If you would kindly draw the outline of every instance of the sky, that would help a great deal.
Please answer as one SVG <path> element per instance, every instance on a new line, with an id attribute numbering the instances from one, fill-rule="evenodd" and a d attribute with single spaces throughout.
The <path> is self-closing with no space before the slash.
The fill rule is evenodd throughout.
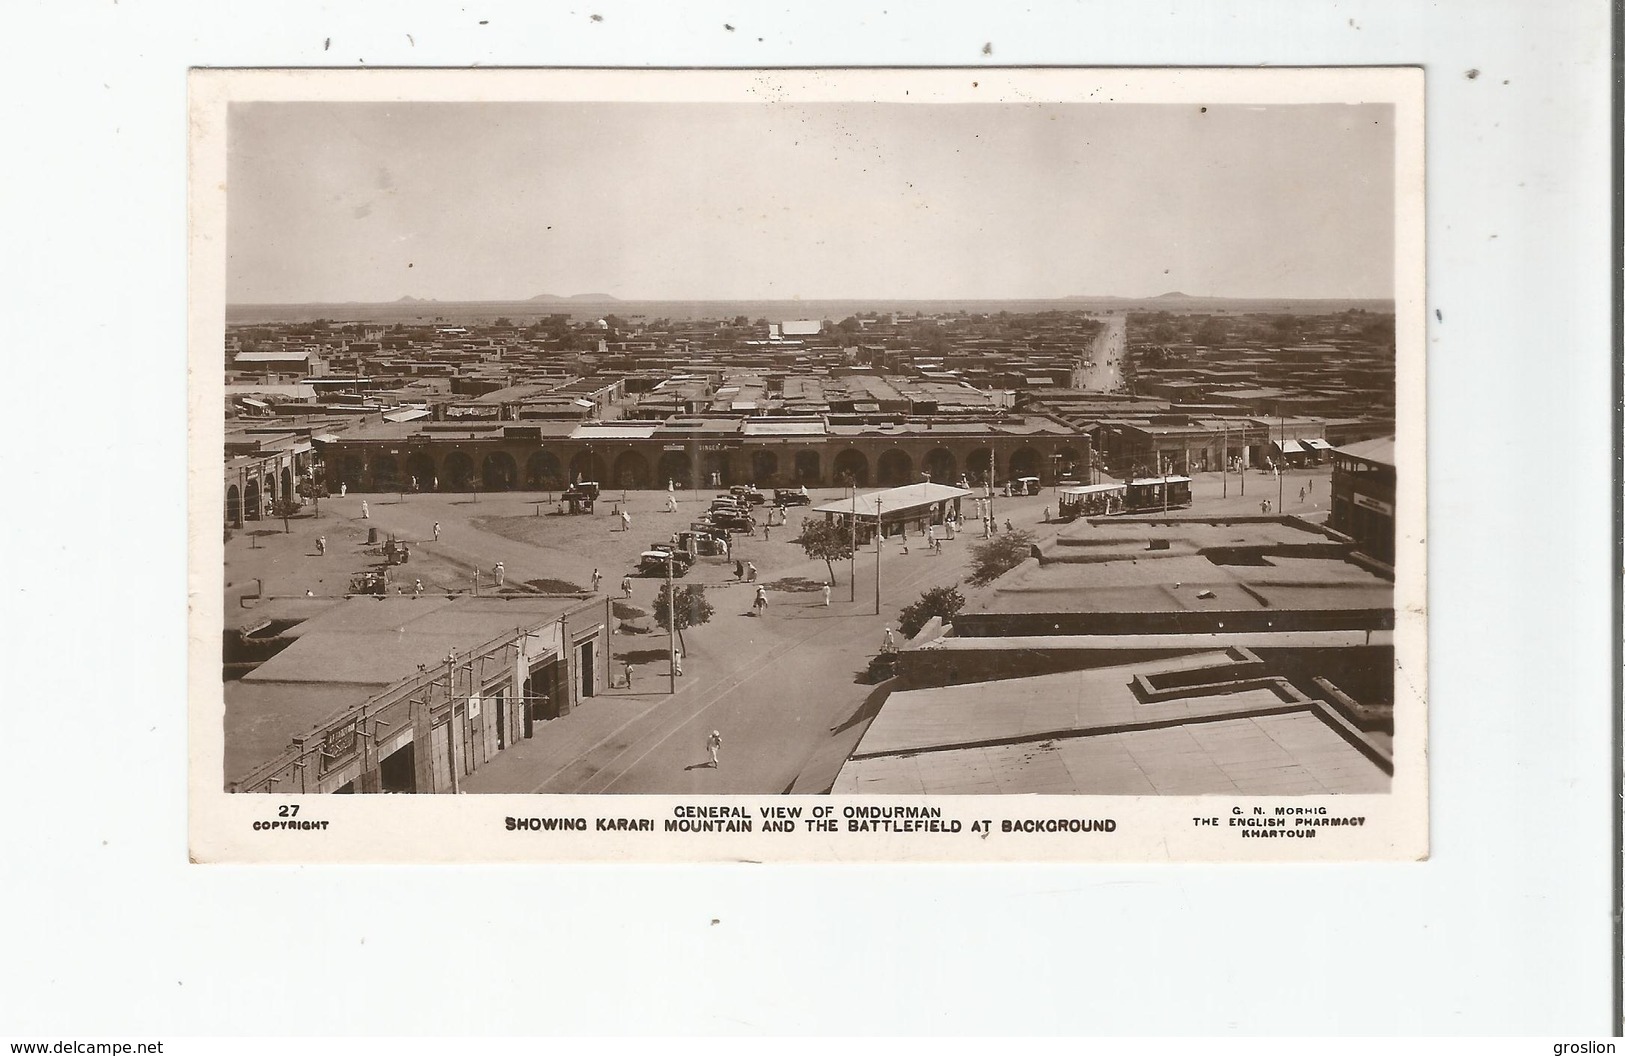
<path id="1" fill-rule="evenodd" d="M 582 103 L 255 103 L 232 103 L 228 119 L 228 299 L 229 303 L 382 302 L 403 297 L 494 301 L 600 293 L 628 300 L 891 299 L 1032 299 L 1074 296 L 1153 296 L 1167 292 L 1226 297 L 1387 298 L 1393 296 L 1393 129 L 1388 105 L 1210 106 L 1175 104 Z"/>

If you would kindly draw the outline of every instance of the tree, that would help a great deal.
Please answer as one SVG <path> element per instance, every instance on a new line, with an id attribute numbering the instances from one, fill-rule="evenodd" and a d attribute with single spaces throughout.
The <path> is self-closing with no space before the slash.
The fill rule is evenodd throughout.
<path id="1" fill-rule="evenodd" d="M 801 536 L 798 540 L 808 558 L 825 560 L 829 575 L 829 581 L 832 585 L 835 580 L 833 565 L 834 560 L 849 560 L 853 555 L 851 531 L 847 526 L 831 521 L 818 521 L 808 518 L 803 520 Z"/>
<path id="2" fill-rule="evenodd" d="M 707 623 L 714 613 L 714 608 L 706 597 L 704 585 L 682 585 L 676 590 L 677 610 L 677 631 Z M 671 595 L 669 584 L 662 584 L 653 606 L 653 612 L 657 625 L 663 629 L 670 630 Z"/>
<path id="3" fill-rule="evenodd" d="M 966 580 L 971 586 L 984 586 L 1017 566 L 1031 556 L 1036 537 L 1030 532 L 1025 530 L 1016 530 L 1001 534 L 993 538 L 971 546 L 971 571 Z"/>
<path id="4" fill-rule="evenodd" d="M 284 521 L 285 535 L 290 531 L 289 519 L 299 511 L 300 505 L 291 499 L 287 498 L 277 498 L 272 505 L 272 515 Z"/>
<path id="5" fill-rule="evenodd" d="M 939 617 L 947 623 L 964 607 L 966 600 L 956 585 L 937 587 L 924 592 L 918 600 L 902 609 L 898 617 L 899 632 L 906 638 L 913 638 L 932 617 Z"/>
<path id="6" fill-rule="evenodd" d="M 496 319 L 492 325 L 497 328 L 510 328 L 514 325 L 508 317 L 504 316 Z"/>

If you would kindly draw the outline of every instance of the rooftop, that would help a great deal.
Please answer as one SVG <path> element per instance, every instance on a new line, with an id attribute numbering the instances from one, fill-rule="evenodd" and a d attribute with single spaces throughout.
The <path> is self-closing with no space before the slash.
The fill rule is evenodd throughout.
<path id="1" fill-rule="evenodd" d="M 894 488 L 860 494 L 854 499 L 848 498 L 817 507 L 812 512 L 845 514 L 873 518 L 879 509 L 886 513 L 896 513 L 971 494 L 967 489 L 931 482 L 922 482 Z"/>
<path id="2" fill-rule="evenodd" d="M 513 595 L 486 597 L 458 595 L 418 597 L 354 597 L 332 604 L 282 633 L 295 641 L 241 679 L 224 683 L 226 771 L 232 778 L 283 751 L 291 737 L 346 708 L 358 705 L 388 686 L 416 674 L 418 666 L 441 664 L 449 652 L 472 650 L 510 631 L 544 624 L 582 606 L 584 599 Z M 302 611 L 298 605 L 277 610 L 278 618 L 290 618 Z"/>
<path id="3" fill-rule="evenodd" d="M 1296 795 L 1387 791 L 1389 775 L 1379 761 L 1383 754 L 1331 710 L 1297 692 L 1284 680 L 1268 677 L 1191 686 L 1190 696 L 1144 695 L 1135 686 L 1173 671 L 1185 682 L 1210 668 L 1218 680 L 1233 679 L 1231 652 L 1208 651 L 1160 661 L 893 693 L 834 782 L 835 794 L 945 794 L 1012 793 L 1124 795 Z"/>

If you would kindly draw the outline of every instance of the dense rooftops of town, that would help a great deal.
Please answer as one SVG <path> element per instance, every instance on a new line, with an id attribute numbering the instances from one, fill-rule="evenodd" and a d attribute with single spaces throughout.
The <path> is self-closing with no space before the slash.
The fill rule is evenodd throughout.
<path id="1" fill-rule="evenodd" d="M 520 422 L 546 436 L 566 435 L 586 422 L 634 419 L 663 423 L 661 430 L 752 435 L 864 435 L 967 428 L 1036 432 L 1139 431 L 1134 443 L 1227 430 L 1273 430 L 1286 440 L 1314 436 L 1341 445 L 1392 432 L 1393 316 L 1355 310 L 1325 315 L 1132 312 L 1115 384 L 1085 383 L 1103 322 L 1083 312 L 850 316 L 841 320 L 576 318 L 553 311 L 529 319 L 402 324 L 312 322 L 231 326 L 225 337 L 227 419 L 279 421 L 307 434 L 324 432 L 360 438 L 495 434 L 506 422 Z"/>

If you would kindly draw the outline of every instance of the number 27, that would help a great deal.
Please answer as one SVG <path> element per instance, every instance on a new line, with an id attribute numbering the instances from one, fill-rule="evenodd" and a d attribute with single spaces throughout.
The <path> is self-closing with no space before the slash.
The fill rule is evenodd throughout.
<path id="1" fill-rule="evenodd" d="M 298 804 L 292 805 L 283 805 L 278 807 L 278 817 L 290 818 L 297 816 L 300 808 Z"/>

